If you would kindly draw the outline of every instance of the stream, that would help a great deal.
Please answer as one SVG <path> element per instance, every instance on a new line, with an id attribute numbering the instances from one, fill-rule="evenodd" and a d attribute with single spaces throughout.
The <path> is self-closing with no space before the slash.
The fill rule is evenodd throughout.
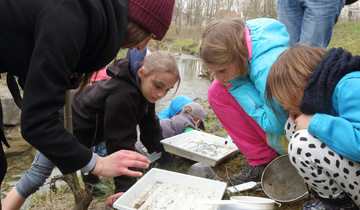
<path id="1" fill-rule="evenodd" d="M 178 90 L 175 94 L 175 88 L 168 93 L 164 98 L 156 102 L 156 113 L 158 113 L 162 110 L 170 105 L 172 99 L 179 95 L 183 95 L 191 97 L 193 99 L 197 99 L 201 101 L 207 101 L 207 91 L 211 83 L 208 79 L 199 76 L 203 68 L 203 64 L 199 58 L 189 55 L 180 55 L 176 56 L 177 60 L 181 78 L 181 82 Z M 20 178 L 21 174 L 25 173 L 30 166 L 33 160 L 35 153 L 35 149 L 31 147 L 31 148 L 11 156 L 7 155 L 8 166 L 8 170 L 4 180 L 1 185 L 1 199 L 3 200 L 8 193 Z M 59 170 L 54 170 L 52 176 L 60 174 Z M 48 185 L 43 186 L 40 190 L 48 190 Z"/>

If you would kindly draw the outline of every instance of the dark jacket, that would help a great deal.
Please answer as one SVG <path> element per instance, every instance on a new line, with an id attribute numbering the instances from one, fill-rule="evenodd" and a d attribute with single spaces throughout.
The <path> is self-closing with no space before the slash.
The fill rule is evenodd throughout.
<path id="1" fill-rule="evenodd" d="M 27 141 L 52 161 L 65 174 L 76 171 L 88 164 L 92 156 L 91 150 L 80 144 L 74 136 L 66 131 L 59 117 L 59 110 L 64 107 L 66 90 L 70 87 L 72 72 L 91 72 L 97 70 L 110 63 L 120 49 L 125 31 L 127 18 L 127 2 L 120 0 L 30 0 L 0 0 L 0 73 L 7 72 L 17 76 L 26 81 L 22 108 L 21 127 L 23 137 Z"/>
<path id="2" fill-rule="evenodd" d="M 160 126 L 159 121 L 155 113 L 155 104 L 148 102 L 142 94 L 134 76 L 131 73 L 129 69 L 129 61 L 126 59 L 119 59 L 115 73 L 113 63 L 107 69 L 107 74 L 112 78 L 100 80 L 96 83 L 88 87 L 76 98 L 72 93 L 72 111 L 74 135 L 78 137 L 79 141 L 88 146 L 95 145 L 100 142 L 105 140 L 107 146 L 107 150 L 110 154 L 122 149 L 126 149 L 135 151 L 135 144 L 137 140 L 137 130 L 136 126 L 139 125 L 141 141 L 151 154 L 154 151 L 161 152 L 163 148 L 159 141 L 163 139 Z M 91 142 L 95 139 L 94 143 Z"/>
<path id="3" fill-rule="evenodd" d="M 163 147 L 160 141 L 163 137 L 159 121 L 155 113 L 155 104 L 148 102 L 142 94 L 135 77 L 131 72 L 129 68 L 129 61 L 126 59 L 120 59 L 117 64 L 117 68 L 115 72 L 113 63 L 107 69 L 107 73 L 111 78 L 104 80 L 100 80 L 96 83 L 88 87 L 77 97 L 73 95 L 72 107 L 73 117 L 74 134 L 81 142 L 89 147 L 105 140 L 108 153 L 110 154 L 123 149 L 131 150 L 135 151 L 135 144 L 137 140 L 137 125 L 139 125 L 141 141 L 150 153 L 154 151 L 163 152 Z M 115 178 L 115 192 L 127 191 L 136 181 L 136 177 L 119 176 Z"/>

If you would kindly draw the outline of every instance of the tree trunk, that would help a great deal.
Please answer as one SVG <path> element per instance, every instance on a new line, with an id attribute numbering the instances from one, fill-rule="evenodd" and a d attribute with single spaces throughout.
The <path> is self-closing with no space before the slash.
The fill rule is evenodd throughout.
<path id="1" fill-rule="evenodd" d="M 73 209 L 78 210 L 84 210 L 88 209 L 89 206 L 92 200 L 93 200 L 91 192 L 81 188 L 76 172 L 66 175 L 64 175 L 60 178 L 62 179 L 68 184 L 74 195 L 75 203 Z M 72 119 L 70 90 L 66 90 L 66 101 L 64 109 L 64 125 L 66 129 L 69 133 L 73 133 Z"/>

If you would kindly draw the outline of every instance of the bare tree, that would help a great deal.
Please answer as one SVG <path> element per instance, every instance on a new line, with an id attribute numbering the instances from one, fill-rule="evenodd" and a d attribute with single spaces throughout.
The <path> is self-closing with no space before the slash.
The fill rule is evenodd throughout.
<path id="1" fill-rule="evenodd" d="M 176 0 L 175 8 L 174 12 L 174 16 L 176 31 L 176 35 L 182 35 L 184 28 L 195 30 L 199 32 L 205 26 L 209 24 L 212 20 L 224 18 L 226 16 L 233 16 L 237 15 L 245 20 L 263 17 L 272 18 L 276 18 L 276 0 Z"/>
<path id="2" fill-rule="evenodd" d="M 177 0 L 175 3 L 174 14 L 175 18 L 175 22 L 176 34 L 178 35 L 182 30 L 182 23 L 183 7 L 183 0 Z"/>

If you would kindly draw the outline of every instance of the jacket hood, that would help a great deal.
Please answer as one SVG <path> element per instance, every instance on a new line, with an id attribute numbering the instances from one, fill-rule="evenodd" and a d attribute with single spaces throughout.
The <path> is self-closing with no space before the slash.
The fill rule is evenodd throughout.
<path id="1" fill-rule="evenodd" d="M 245 21 L 245 23 L 249 28 L 251 32 L 252 48 L 252 60 L 256 60 L 256 58 L 268 51 L 272 49 L 280 46 L 284 46 L 284 48 L 288 44 L 289 40 L 289 36 L 286 31 L 285 26 L 278 21 L 274 19 L 266 18 L 260 18 L 256 19 Z"/>
<path id="2" fill-rule="evenodd" d="M 117 67 L 115 70 L 113 62 L 109 67 L 111 66 L 111 68 L 108 68 L 106 72 L 108 76 L 113 77 L 123 75 L 122 72 L 117 71 L 120 69 L 124 69 L 125 68 L 130 70 L 131 76 L 132 77 L 137 79 L 137 83 L 140 84 L 141 80 L 140 79 L 137 75 L 138 70 L 142 67 L 143 61 L 146 55 L 147 51 L 147 47 L 146 47 L 141 51 L 136 50 L 138 49 L 129 50 L 127 53 L 125 58 L 118 59 L 117 62 Z"/>
<path id="3" fill-rule="evenodd" d="M 174 98 L 169 107 L 170 116 L 174 116 L 182 111 L 183 107 L 187 104 L 194 101 L 189 97 L 187 96 L 176 96 L 178 97 Z"/>
<path id="4" fill-rule="evenodd" d="M 87 9 L 90 11 L 92 19 L 93 20 L 89 26 L 89 34 L 86 45 L 82 51 L 82 55 L 79 60 L 76 68 L 76 72 L 85 72 L 94 71 L 99 69 L 110 63 L 112 59 L 116 56 L 122 45 L 125 34 L 127 23 L 127 1 L 117 1 L 113 0 L 111 1 L 85 1 Z"/>
<path id="5" fill-rule="evenodd" d="M 120 78 L 126 81 L 130 81 L 132 83 L 137 84 L 136 79 L 136 78 L 131 72 L 129 66 L 130 65 L 129 62 L 128 58 L 121 58 L 117 60 L 116 61 L 116 68 L 115 66 L 115 62 L 111 63 L 108 67 L 106 71 L 107 75 L 113 78 Z"/>

